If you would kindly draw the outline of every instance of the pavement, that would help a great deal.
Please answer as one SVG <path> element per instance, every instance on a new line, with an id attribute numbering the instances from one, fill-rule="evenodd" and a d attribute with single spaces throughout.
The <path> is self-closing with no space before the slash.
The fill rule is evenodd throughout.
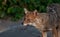
<path id="1" fill-rule="evenodd" d="M 1 22 L 0 24 L 1 28 L 0 26 L 0 37 L 42 37 L 41 34 L 41 32 L 39 30 L 32 26 L 28 26 L 24 27 L 21 23 L 22 21 L 15 22 L 7 21 L 3 22 L 5 21 Z M 51 32 L 48 32 L 48 37 L 51 37 L 52 33 L 51 35 Z"/>

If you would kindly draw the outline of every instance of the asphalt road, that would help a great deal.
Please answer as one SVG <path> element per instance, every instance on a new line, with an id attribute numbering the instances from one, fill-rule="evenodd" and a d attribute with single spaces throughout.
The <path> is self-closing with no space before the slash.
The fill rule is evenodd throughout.
<path id="1" fill-rule="evenodd" d="M 0 32 L 0 37 L 41 37 L 41 35 L 40 31 L 39 31 L 35 28 L 32 26 L 27 26 L 27 28 L 23 27 L 24 28 L 13 28 L 9 30 L 5 31 L 1 33 Z M 48 32 L 48 37 L 51 37 L 51 32 Z"/>
<path id="2" fill-rule="evenodd" d="M 13 23 L 9 23 L 7 22 L 9 21 L 5 21 L 8 23 L 5 23 L 4 21 L 2 26 L 0 22 L 0 24 L 1 28 L 0 26 L 0 31 L 1 31 L 3 32 L 0 32 L 0 37 L 41 37 L 41 35 L 40 30 L 39 32 L 37 28 L 36 30 L 36 28 L 32 26 L 28 26 L 24 27 L 21 23 L 22 22 L 16 23 L 17 22 Z M 48 32 L 48 37 L 51 37 L 51 32 Z M 3 29 L 4 30 L 2 30 L 2 29 Z"/>

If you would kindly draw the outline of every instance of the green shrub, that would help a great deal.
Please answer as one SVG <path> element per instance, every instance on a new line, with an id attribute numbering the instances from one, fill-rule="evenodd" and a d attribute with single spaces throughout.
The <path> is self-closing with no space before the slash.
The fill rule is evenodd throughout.
<path id="1" fill-rule="evenodd" d="M 56 3 L 60 3 L 60 0 L 0 0 L 0 18 L 2 18 L 7 17 L 7 16 L 12 18 L 13 20 L 17 20 L 22 18 L 24 15 L 24 8 L 26 8 L 31 11 L 35 10 L 36 9 L 40 12 L 46 12 L 46 8 L 48 4 Z"/>

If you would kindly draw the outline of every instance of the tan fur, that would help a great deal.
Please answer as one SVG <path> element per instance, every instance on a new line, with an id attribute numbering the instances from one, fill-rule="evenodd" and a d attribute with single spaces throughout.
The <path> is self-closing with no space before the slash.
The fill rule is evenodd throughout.
<path id="1" fill-rule="evenodd" d="M 53 26 L 49 24 L 49 14 L 45 13 L 39 13 L 35 10 L 36 11 L 31 12 L 27 10 L 26 10 L 24 18 L 24 23 L 23 21 L 24 25 L 24 26 L 29 25 L 35 26 L 36 28 L 42 32 L 42 37 L 47 37 L 47 31 L 52 31 L 54 33 L 52 34 L 56 36 L 54 37 L 58 37 L 57 30 L 56 31 L 56 26 Z"/>

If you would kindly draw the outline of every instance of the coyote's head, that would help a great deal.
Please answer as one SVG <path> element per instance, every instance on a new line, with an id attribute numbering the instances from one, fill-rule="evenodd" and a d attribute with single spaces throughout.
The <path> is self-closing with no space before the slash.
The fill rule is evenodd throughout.
<path id="1" fill-rule="evenodd" d="M 37 15 L 37 10 L 32 11 L 28 11 L 25 7 L 24 9 L 25 13 L 24 20 L 23 22 L 24 26 L 29 25 L 35 25 L 35 23 L 34 22 Z"/>

